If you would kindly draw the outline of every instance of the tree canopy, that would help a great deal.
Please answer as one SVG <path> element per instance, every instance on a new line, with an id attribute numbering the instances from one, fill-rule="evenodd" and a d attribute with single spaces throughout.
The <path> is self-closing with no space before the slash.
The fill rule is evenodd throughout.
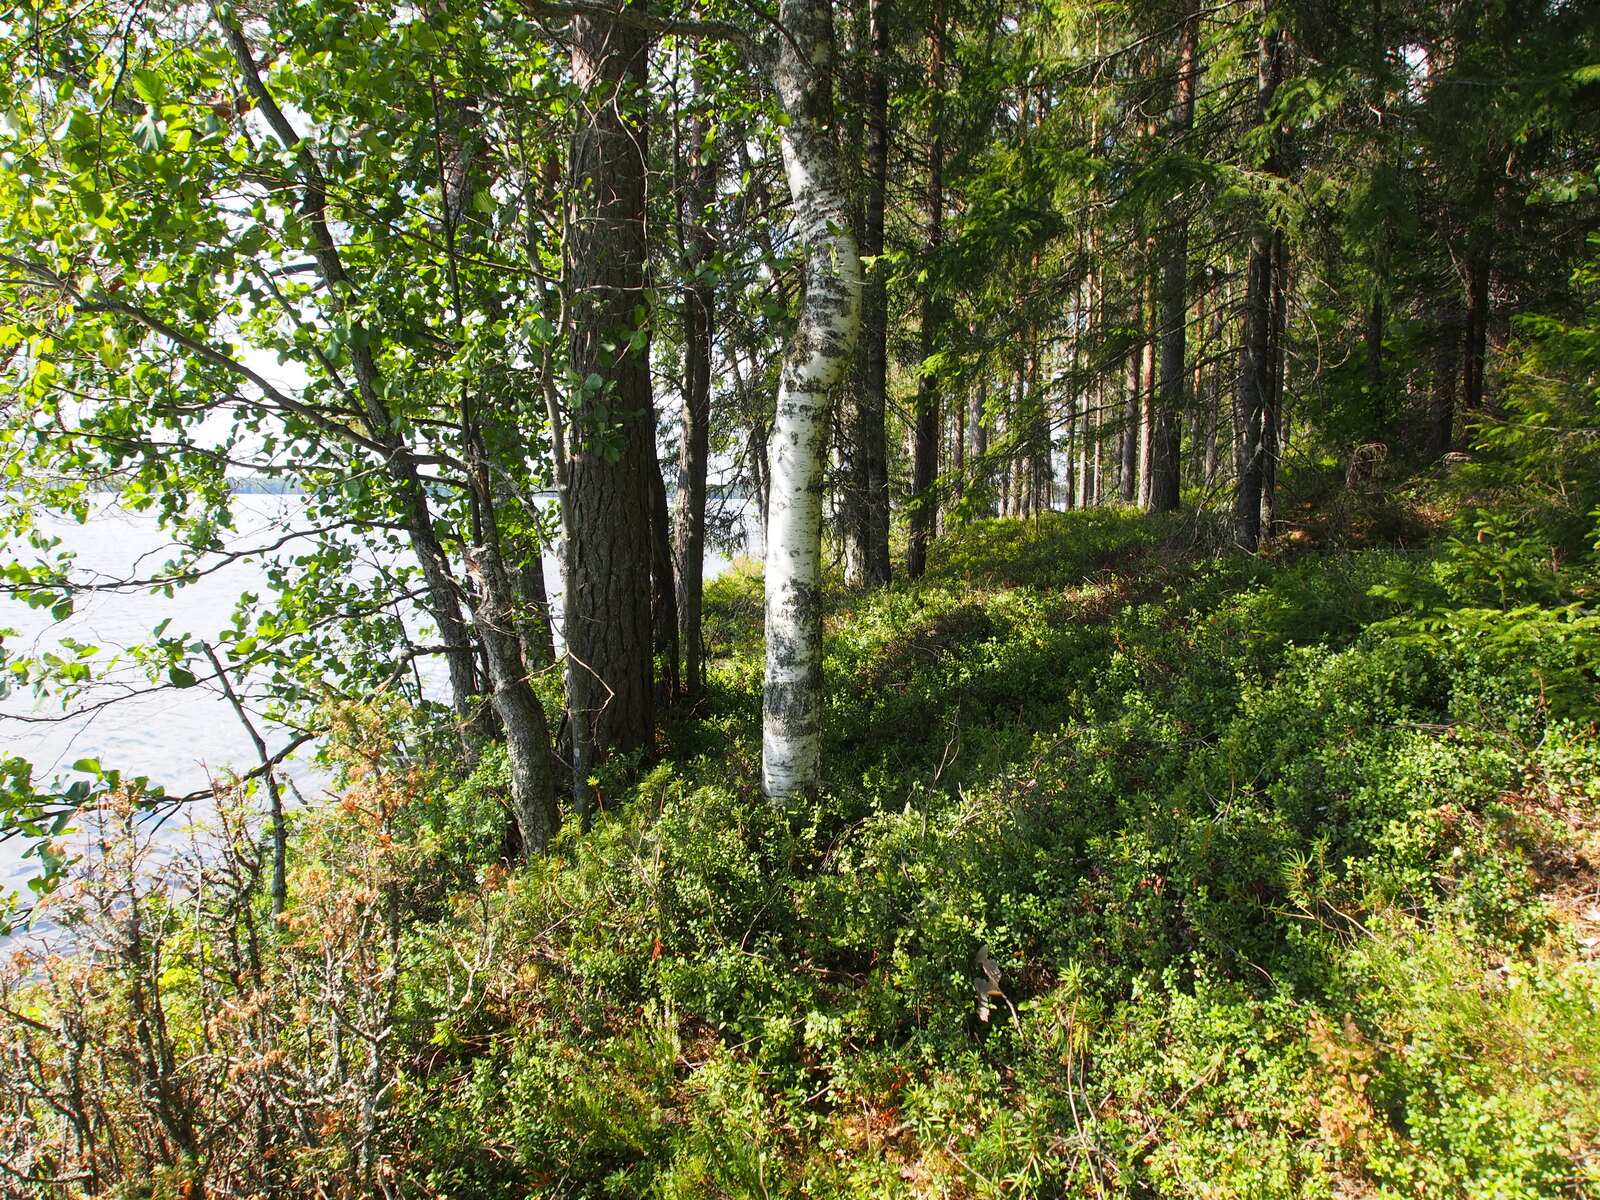
<path id="1" fill-rule="evenodd" d="M 853 585 L 883 585 L 896 547 L 914 578 L 936 539 L 980 517 L 1122 504 L 1215 517 L 1251 553 L 1296 530 L 1279 502 L 1282 473 L 1445 457 L 1506 416 L 1519 320 L 1571 320 L 1582 297 L 1571 275 L 1596 224 L 1594 17 L 1587 4 L 1049 3 L 655 4 L 528 1 L 488 6 L 24 4 L 4 22 L 3 317 L 6 588 L 63 616 L 83 589 L 174 589 L 238 556 L 268 556 L 272 591 L 246 595 L 218 646 L 164 626 L 136 654 L 152 685 L 234 687 L 294 741 L 313 734 L 329 701 L 391 690 L 440 709 L 440 732 L 467 766 L 498 741 L 512 754 L 516 837 L 531 850 L 549 842 L 564 803 L 589 820 L 608 760 L 637 765 L 655 753 L 659 718 L 704 691 L 701 577 L 710 490 L 756 498 L 771 575 L 767 723 L 777 797 L 822 786 L 819 587 L 827 542 Z M 89 582 L 39 514 L 85 518 L 99 489 L 161 522 L 177 549 L 157 571 Z M 305 522 L 269 546 L 239 544 L 232 495 L 244 476 L 276 478 L 305 492 Z M 93 693 L 95 655 L 7 652 L 7 680 L 73 705 Z M 9 761 L 9 819 L 31 828 L 123 779 L 113 772 L 65 792 Z M 449 694 L 425 696 L 415 662 L 442 659 Z M 542 551 L 561 547 L 562 579 L 543 579 Z"/>

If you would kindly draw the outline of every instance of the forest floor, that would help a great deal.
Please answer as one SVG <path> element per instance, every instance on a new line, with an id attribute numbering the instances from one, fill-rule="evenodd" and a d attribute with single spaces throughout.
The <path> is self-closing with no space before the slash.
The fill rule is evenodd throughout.
<path id="1" fill-rule="evenodd" d="M 777 814 L 757 798 L 761 588 L 755 568 L 731 571 L 709 593 L 714 689 L 702 711 L 669 730 L 669 756 L 600 827 L 498 912 L 536 985 L 503 1010 L 522 1067 L 497 1077 L 477 1113 L 444 1120 L 465 1146 L 487 1112 L 519 1114 L 504 1129 L 519 1161 L 549 1163 L 562 1194 L 710 1196 L 1583 1196 L 1600 1192 L 1600 770 L 1592 628 L 1554 593 L 1520 607 L 1476 542 L 1447 543 L 1426 505 L 1368 504 L 1312 515 L 1261 558 L 1227 553 L 1204 523 L 1103 510 L 978 523 L 942 541 L 926 579 L 875 593 L 837 592 L 826 620 L 830 792 L 808 808 Z"/>
<path id="2" fill-rule="evenodd" d="M 290 906 L 239 1028 L 275 1004 L 286 1014 L 273 1069 L 348 1073 L 349 1115 L 331 1115 L 282 1168 L 301 1183 L 377 1171 L 407 1195 L 451 1197 L 1579 1197 L 1600 1194 L 1600 717 L 1587 574 L 1541 575 L 1492 538 L 1448 537 L 1422 504 L 1310 518 L 1261 557 L 1228 552 L 1204 523 L 1106 510 L 981 522 L 943 538 L 926 579 L 874 592 L 834 591 L 826 624 L 829 789 L 814 802 L 778 811 L 758 796 L 761 579 L 745 564 L 708 587 L 712 687 L 700 709 L 669 722 L 657 764 L 596 781 L 611 803 L 588 834 L 565 829 L 551 858 L 511 870 L 493 863 L 503 764 L 455 786 L 382 764 L 405 714 L 352 716 L 349 794 L 298 828 Z M 358 1031 L 376 977 L 395 981 L 378 1014 L 396 1081 L 363 1110 L 359 1042 L 312 1035 L 341 1021 Z M 384 943 L 385 895 L 406 913 Z M 351 1153 L 360 1113 L 384 1112 Z M 212 1045 L 230 1035 L 214 1016 L 200 1027 Z M 228 1074 L 217 1094 L 270 1075 Z"/>

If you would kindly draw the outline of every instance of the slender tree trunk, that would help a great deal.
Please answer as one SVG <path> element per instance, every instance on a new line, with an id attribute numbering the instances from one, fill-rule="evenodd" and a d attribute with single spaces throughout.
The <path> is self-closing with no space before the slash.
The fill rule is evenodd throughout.
<path id="1" fill-rule="evenodd" d="M 1280 230 L 1262 227 L 1253 234 L 1246 272 L 1237 410 L 1239 459 L 1235 498 L 1236 542 L 1251 553 L 1259 548 L 1263 532 L 1263 510 L 1270 460 L 1276 451 L 1276 418 L 1270 412 L 1275 394 L 1274 379 L 1274 246 L 1282 242 Z M 1279 80 L 1280 62 L 1277 31 L 1264 28 L 1259 42 L 1256 122 L 1264 125 Z M 1270 17 L 1271 0 L 1260 0 L 1259 10 L 1263 18 Z M 1275 154 L 1269 153 L 1266 169 L 1273 172 Z"/>
<path id="2" fill-rule="evenodd" d="M 1236 520 L 1238 540 L 1242 548 L 1254 552 L 1260 544 L 1262 490 L 1267 451 L 1264 441 L 1264 418 L 1269 404 L 1271 385 L 1271 232 L 1259 231 L 1253 240 L 1247 268 L 1239 389 L 1243 449 L 1236 498 Z"/>
<path id="3" fill-rule="evenodd" d="M 462 613 L 459 588 L 433 525 L 432 516 L 410 447 L 400 439 L 384 398 L 383 380 L 368 340 L 352 338 L 348 346 L 359 401 L 384 448 L 384 465 L 394 487 L 399 514 L 421 566 L 425 588 L 424 604 L 444 644 L 453 705 L 460 724 L 464 754 L 470 762 L 475 755 L 474 731 L 482 731 L 477 697 L 480 691 L 470 632 Z M 265 85 L 244 34 L 219 9 L 214 12 L 240 70 L 246 90 L 284 148 L 294 154 L 303 186 L 299 206 L 308 220 L 312 236 L 312 255 L 319 276 L 341 307 L 350 287 L 343 260 L 328 223 L 327 186 L 314 150 L 301 139 Z"/>
<path id="4" fill-rule="evenodd" d="M 992 470 L 987 461 L 989 437 L 988 417 L 986 412 L 989 377 L 986 372 L 980 375 L 969 397 L 970 410 L 968 415 L 969 449 L 972 477 L 971 486 L 980 498 L 979 514 L 992 517 L 994 511 Z"/>
<path id="5" fill-rule="evenodd" d="M 1156 512 L 1174 512 L 1180 507 L 1182 417 L 1185 408 L 1187 300 L 1187 218 L 1180 211 L 1165 232 L 1161 273 L 1160 356 L 1160 378 L 1156 398 L 1156 416 L 1152 447 L 1150 510 Z M 1169 144 L 1176 146 L 1184 142 L 1192 129 L 1198 73 L 1197 20 L 1192 11 L 1185 19 L 1179 38 L 1178 67 L 1175 97 L 1167 131 Z M 1182 196 L 1173 199 L 1176 208 L 1184 203 Z"/>
<path id="6" fill-rule="evenodd" d="M 1102 372 L 1094 363 L 1093 381 L 1081 391 L 1083 412 L 1080 424 L 1078 475 L 1080 491 L 1079 498 L 1080 507 L 1089 507 L 1098 501 L 1098 462 L 1099 448 L 1098 433 L 1099 413 L 1103 391 Z M 1081 327 L 1095 327 L 1099 326 L 1099 276 L 1091 269 L 1085 285 L 1086 300 L 1084 317 Z M 1094 241 L 1091 230 L 1088 240 L 1088 248 L 1092 262 L 1094 251 Z"/>
<path id="7" fill-rule="evenodd" d="M 752 482 L 759 520 L 765 540 L 769 516 L 769 500 L 771 493 L 771 476 L 767 450 L 769 432 L 764 421 L 758 419 L 751 426 L 748 434 Z"/>
<path id="8" fill-rule="evenodd" d="M 1490 255 L 1487 247 L 1479 243 L 1469 253 L 1467 268 L 1467 311 L 1465 325 L 1465 344 L 1462 407 L 1469 416 L 1477 414 L 1481 410 L 1485 392 L 1485 371 L 1489 317 L 1490 285 Z"/>
<path id="9" fill-rule="evenodd" d="M 1073 395 L 1068 398 L 1063 444 L 1064 476 L 1063 482 L 1064 506 L 1069 512 L 1082 505 L 1083 473 L 1080 469 L 1080 459 L 1084 443 L 1081 437 L 1081 428 L 1086 420 L 1084 399 L 1079 395 Z"/>
<path id="10" fill-rule="evenodd" d="M 714 200 L 717 161 L 704 146 L 704 130 L 697 124 L 695 144 L 699 158 L 690 173 L 686 202 L 689 213 L 687 244 L 689 281 L 684 302 L 685 380 L 677 491 L 676 544 L 678 587 L 678 617 L 683 658 L 683 685 L 690 698 L 702 696 L 706 682 L 702 620 L 712 364 L 715 336 L 714 291 L 707 272 L 714 249 L 706 212 Z"/>
<path id="11" fill-rule="evenodd" d="M 1027 452 L 1025 462 L 1029 505 L 1027 514 L 1036 516 L 1054 507 L 1054 464 L 1049 414 L 1041 382 L 1041 357 L 1036 328 L 1030 328 L 1027 337 L 1026 380 L 1025 392 L 1028 416 L 1027 433 Z"/>
<path id="12" fill-rule="evenodd" d="M 650 507 L 652 643 L 658 669 L 657 698 L 659 705 L 670 705 L 676 701 L 680 688 L 679 655 L 679 619 L 673 551 L 673 524 L 662 471 L 657 457 L 648 479 Z"/>
<path id="13" fill-rule="evenodd" d="M 517 627 L 515 598 L 501 558 L 491 510 L 484 523 L 484 542 L 467 550 L 468 569 L 476 586 L 475 623 L 483 642 L 492 689 L 491 700 L 505 738 L 511 777 L 512 811 L 524 854 L 545 854 L 560 822 L 550 731 L 543 707 L 529 684 Z"/>
<path id="14" fill-rule="evenodd" d="M 832 124 L 832 12 L 830 0 L 780 0 L 782 32 L 773 78 L 780 106 L 789 123 L 780 128 L 780 145 L 791 192 L 795 231 L 805 255 L 805 283 L 795 333 L 781 373 L 771 452 L 772 477 L 766 545 L 766 674 L 763 711 L 763 792 L 775 803 L 815 792 L 821 783 L 822 661 L 821 527 L 823 474 L 830 394 L 846 374 L 861 330 L 860 264 L 855 239 L 849 229 L 847 201 Z"/>
<path id="15" fill-rule="evenodd" d="M 1130 348 L 1127 363 L 1127 376 L 1122 428 L 1119 437 L 1119 496 L 1123 503 L 1132 504 L 1137 500 L 1139 471 L 1139 432 L 1142 407 L 1141 399 L 1143 386 L 1142 371 L 1144 348 L 1141 343 Z M 1138 330 L 1143 328 L 1142 298 L 1136 292 L 1132 317 L 1132 326 Z"/>
<path id="16" fill-rule="evenodd" d="M 1152 407 L 1154 411 L 1151 434 L 1148 507 L 1153 513 L 1173 512 L 1179 508 L 1181 485 L 1181 432 L 1186 380 L 1186 229 L 1176 228 L 1168 232 L 1170 240 L 1162 270 L 1160 373 Z"/>
<path id="17" fill-rule="evenodd" d="M 587 107 L 573 146 L 573 177 L 581 187 L 580 211 L 569 239 L 568 277 L 573 291 L 571 365 L 578 380 L 600 382 L 580 389 L 574 407 L 575 429 L 569 461 L 568 499 L 573 535 L 567 543 L 569 589 L 565 601 L 565 630 L 568 649 L 567 691 L 572 740 L 574 806 L 587 825 L 594 794 L 588 779 L 608 755 L 648 747 L 653 736 L 651 485 L 657 466 L 648 371 L 638 317 L 645 303 L 645 159 L 637 93 L 646 81 L 645 36 L 639 27 L 609 14 L 587 14 L 573 18 L 572 64 Z"/>
<path id="18" fill-rule="evenodd" d="M 937 351 L 942 331 L 944 306 L 936 282 L 930 279 L 922 285 L 920 347 L 924 365 L 919 375 L 913 426 L 911 500 L 906 567 L 908 578 L 917 579 L 924 573 L 928 548 L 936 525 L 940 406 L 939 379 L 925 366 Z M 943 244 L 943 167 L 944 151 L 941 95 L 944 76 L 944 10 L 942 0 L 936 0 L 929 37 L 929 87 L 933 96 L 932 127 L 927 194 L 927 224 L 925 242 L 927 261 L 931 263 Z"/>
<path id="19" fill-rule="evenodd" d="M 1205 385 L 1206 399 L 1204 417 L 1205 425 L 1203 471 L 1203 486 L 1208 494 L 1215 487 L 1219 470 L 1219 435 L 1223 402 L 1222 391 L 1222 372 L 1215 363 L 1220 357 L 1219 349 L 1223 344 L 1224 328 L 1219 304 L 1213 311 L 1211 322 L 1210 353 L 1216 356 L 1206 374 Z"/>
<path id="20" fill-rule="evenodd" d="M 1458 308 L 1450 303 L 1443 310 L 1438 322 L 1433 353 L 1430 405 L 1430 424 L 1427 452 L 1429 459 L 1438 460 L 1450 450 L 1454 437 L 1457 375 L 1462 336 L 1462 319 Z"/>
<path id="21" fill-rule="evenodd" d="M 953 425 L 950 440 L 951 475 L 954 480 L 954 500 L 964 500 L 966 489 L 966 471 L 967 467 L 966 450 L 967 439 L 966 424 L 969 405 L 957 401 L 950 406 Z"/>
<path id="22" fill-rule="evenodd" d="M 541 551 L 536 541 L 520 549 L 518 564 L 509 571 L 517 605 L 517 624 L 525 662 L 530 672 L 539 672 L 552 666 L 555 661 L 553 629 Z"/>
<path id="23" fill-rule="evenodd" d="M 1152 470 L 1155 432 L 1154 423 L 1157 379 L 1158 316 L 1155 277 L 1154 273 L 1147 270 L 1143 281 L 1146 292 L 1144 311 L 1145 321 L 1145 336 L 1141 373 L 1143 385 L 1141 390 L 1138 453 L 1138 503 L 1141 508 L 1149 509 L 1152 491 Z"/>
<path id="24" fill-rule="evenodd" d="M 1365 346 L 1365 376 L 1372 436 L 1382 439 L 1387 428 L 1389 415 L 1385 401 L 1383 367 L 1383 339 L 1386 320 L 1385 307 L 1381 297 L 1374 296 L 1368 307 L 1364 340 Z"/>
<path id="25" fill-rule="evenodd" d="M 1270 246 L 1270 303 L 1267 365 L 1269 370 L 1262 423 L 1263 466 L 1261 496 L 1261 538 L 1269 540 L 1274 536 L 1275 519 L 1276 482 L 1283 451 L 1288 442 L 1288 423 L 1282 408 L 1285 378 L 1284 340 L 1287 312 L 1287 249 L 1284 231 L 1281 227 L 1273 230 Z"/>
<path id="26" fill-rule="evenodd" d="M 553 629 L 543 568 L 541 543 L 536 533 L 522 531 L 514 532 L 499 531 L 500 554 L 504 575 L 511 594 L 513 618 L 524 662 L 529 672 L 538 672 L 550 667 L 555 661 Z M 519 501 L 503 480 L 493 479 L 489 483 L 493 512 L 503 514 L 516 508 Z"/>
<path id="27" fill-rule="evenodd" d="M 884 271 L 880 266 L 867 274 L 863 291 L 860 385 L 843 416 L 846 465 L 843 546 L 846 583 L 881 587 L 889 582 L 891 569 L 889 551 L 890 514 L 885 423 L 887 392 L 887 296 Z M 866 190 L 860 253 L 874 259 L 883 254 L 890 130 L 886 63 L 889 50 L 889 0 L 869 0 L 871 59 L 867 83 Z"/>
<path id="28" fill-rule="evenodd" d="M 421 566 L 425 588 L 424 604 L 446 648 L 444 655 L 451 685 L 452 703 L 467 742 L 469 762 L 476 756 L 474 738 L 482 738 L 483 729 L 478 697 L 482 690 L 473 650 L 473 640 L 459 601 L 460 589 L 435 531 L 425 494 L 408 450 L 397 443 L 390 452 L 390 473 L 395 477 L 404 525 Z"/>

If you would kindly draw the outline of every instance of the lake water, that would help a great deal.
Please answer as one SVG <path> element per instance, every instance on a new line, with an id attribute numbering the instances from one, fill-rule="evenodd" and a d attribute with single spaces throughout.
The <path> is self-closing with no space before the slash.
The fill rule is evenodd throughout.
<path id="1" fill-rule="evenodd" d="M 222 692 L 205 686 L 132 694 L 149 687 L 142 673 L 126 666 L 111 669 L 98 695 L 120 697 L 93 713 L 66 716 L 49 700 L 37 706 L 31 693 L 18 692 L 0 702 L 0 740 L 6 752 L 31 761 L 38 782 L 69 772 L 73 762 L 89 757 L 132 778 L 143 774 L 175 796 L 200 790 L 225 769 L 248 770 L 258 762 L 254 745 Z M 8 649 L 20 653 L 59 649 L 64 637 L 99 647 L 98 664 L 145 640 L 162 620 L 171 620 L 166 633 L 210 640 L 228 626 L 242 591 L 265 592 L 267 562 L 258 559 L 236 562 L 167 597 L 145 593 L 93 592 L 81 596 L 73 616 L 63 623 L 10 597 L 0 597 L 0 628 L 15 631 L 4 639 Z M 126 512 L 108 496 L 85 525 L 60 520 L 45 527 L 77 553 L 80 577 L 106 580 L 153 573 L 174 551 L 152 516 Z M 231 545 L 237 548 L 265 545 L 304 524 L 304 502 L 297 496 L 240 495 L 233 502 L 239 530 Z M 0 891 L 16 891 L 35 872 L 33 861 L 21 859 L 21 842 L 0 842 Z M 307 751 L 287 763 L 287 772 L 306 798 L 320 793 L 324 782 Z M 732 514 L 737 550 L 759 554 L 759 529 L 750 530 L 745 503 Z M 558 627 L 560 611 L 560 562 L 549 556 L 544 565 Z M 443 697 L 443 665 L 423 663 L 424 686 Z M 286 740 L 283 732 L 257 716 L 253 719 L 274 751 Z M 706 556 L 707 579 L 727 568 L 728 556 L 714 551 Z"/>

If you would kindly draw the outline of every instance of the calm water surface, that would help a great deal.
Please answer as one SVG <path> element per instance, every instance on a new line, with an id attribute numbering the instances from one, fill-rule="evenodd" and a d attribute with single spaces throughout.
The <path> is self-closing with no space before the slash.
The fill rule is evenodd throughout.
<path id="1" fill-rule="evenodd" d="M 258 762 L 254 745 L 221 691 L 201 686 L 128 696 L 93 713 L 64 716 L 58 703 L 20 692 L 0 701 L 0 746 L 34 764 L 36 781 L 70 773 L 72 762 L 90 757 L 131 777 L 145 775 L 174 795 L 205 789 L 213 777 L 227 769 L 248 770 Z M 64 637 L 99 647 L 98 666 L 146 639 L 161 621 L 170 620 L 166 635 L 212 640 L 228 626 L 240 593 L 266 591 L 266 562 L 245 559 L 166 597 L 141 593 L 90 593 L 80 598 L 73 616 L 62 623 L 9 597 L 0 597 L 0 629 L 10 630 L 4 645 L 17 654 L 59 649 Z M 153 574 L 174 551 L 152 516 L 126 512 L 108 496 L 85 525 L 58 520 L 45 528 L 77 552 L 80 576 L 106 580 Z M 242 495 L 235 498 L 236 548 L 268 544 L 289 529 L 304 527 L 304 502 L 297 496 Z M 32 862 L 21 859 L 21 843 L 0 843 L 0 891 L 17 890 L 34 871 Z M 320 793 L 324 782 L 307 752 L 289 762 L 288 773 L 307 799 Z M 141 671 L 112 666 L 99 695 L 121 695 L 148 686 Z M 559 562 L 546 558 L 546 576 L 559 622 Z M 444 677 L 441 663 L 425 664 L 424 685 L 442 694 Z M 284 732 L 253 716 L 273 750 L 283 743 Z M 719 552 L 706 555 L 707 578 L 723 571 L 730 560 Z M 181 816 L 168 822 L 171 840 L 190 818 Z M 744 536 L 747 551 L 759 553 L 759 533 Z M 204 820 L 208 811 L 197 805 L 194 816 Z M 294 543 L 278 553 L 294 554 Z"/>

